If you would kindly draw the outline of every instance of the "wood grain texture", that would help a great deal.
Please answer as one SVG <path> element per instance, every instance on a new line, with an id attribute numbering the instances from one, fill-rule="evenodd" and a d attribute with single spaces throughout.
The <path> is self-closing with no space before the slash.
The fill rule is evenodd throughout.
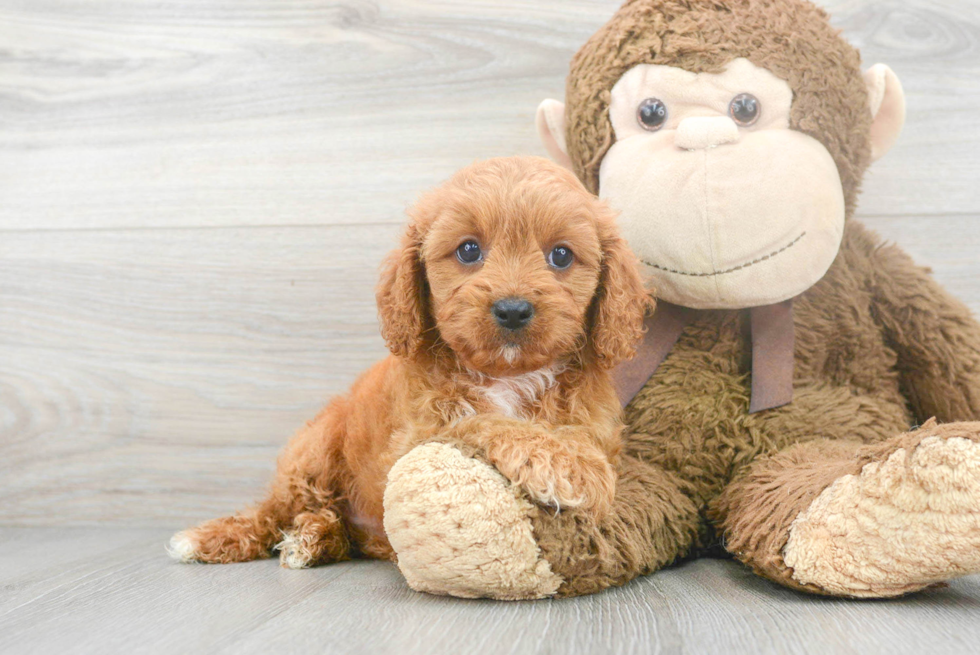
<path id="1" fill-rule="evenodd" d="M 478 157 L 543 152 L 533 132 L 533 110 L 543 97 L 562 97 L 567 62 L 576 48 L 615 10 L 619 0 L 410 1 L 210 0 L 68 2 L 64 0 L 0 0 L 0 440 L 0 524 L 41 525 L 87 524 L 178 525 L 232 511 L 256 497 L 272 469 L 275 454 L 291 433 L 383 352 L 372 299 L 377 266 L 398 233 L 405 208 L 418 193 Z M 975 310 L 980 310 L 980 189 L 980 7 L 975 2 L 835 0 L 824 3 L 868 62 L 888 61 L 903 79 L 910 105 L 908 128 L 896 148 L 872 169 L 860 212 L 870 226 L 904 246 Z"/>
<path id="2" fill-rule="evenodd" d="M 533 113 L 543 95 L 560 93 L 570 53 L 614 9 L 611 2 L 466 2 L 263 0 L 160 3 L 119 1 L 84 4 L 84 12 L 66 2 L 17 3 L 0 10 L 0 21 L 15 53 L 0 70 L 5 92 L 0 97 L 0 180 L 5 188 L 0 225 L 9 229 L 230 225 L 341 224 L 394 220 L 415 195 L 476 158 L 542 151 L 533 132 Z"/>
<path id="3" fill-rule="evenodd" d="M 768 582 L 730 561 L 703 559 L 635 581 L 625 587 L 578 599 L 509 603 L 443 598 L 412 592 L 391 563 L 358 561 L 299 571 L 281 569 L 274 560 L 227 566 L 181 565 L 161 556 L 165 533 L 158 529 L 54 528 L 0 528 L 0 651 L 14 653 L 173 653 L 177 652 L 382 654 L 451 653 L 531 653 L 622 654 L 681 653 L 708 655 L 907 653 L 972 653 L 980 636 L 980 576 L 961 579 L 944 588 L 893 601 L 851 601 L 806 597 Z"/>
<path id="4" fill-rule="evenodd" d="M 4 362 L 0 385 L 1 425 L 6 438 L 0 440 L 0 514 L 6 522 L 48 523 L 109 520 L 145 523 L 203 518 L 200 503 L 229 510 L 256 495 L 271 473 L 277 451 L 293 431 L 313 416 L 329 395 L 347 387 L 355 374 L 386 354 L 378 332 L 373 292 L 376 264 L 394 240 L 393 226 L 324 227 L 138 231 L 14 232 L 0 240 L 0 361 Z"/>
<path id="5" fill-rule="evenodd" d="M 563 81 L 572 52 L 615 10 L 619 0 L 532 0 L 489 2 L 266 0 L 151 2 L 115 0 L 77 4 L 61 0 L 9 1 L 0 3 L 0 27 L 7 55 L 0 59 L 0 228 L 11 229 L 228 225 L 341 224 L 393 220 L 416 194 L 477 157 L 544 152 L 533 133 L 534 110 L 543 97 L 563 97 Z M 889 62 L 906 84 L 910 110 L 908 130 L 893 153 L 870 175 L 862 208 L 869 214 L 924 215 L 976 210 L 980 190 L 962 182 L 980 177 L 980 59 L 977 55 L 980 5 L 968 0 L 835 0 L 824 3 L 870 62 Z"/>

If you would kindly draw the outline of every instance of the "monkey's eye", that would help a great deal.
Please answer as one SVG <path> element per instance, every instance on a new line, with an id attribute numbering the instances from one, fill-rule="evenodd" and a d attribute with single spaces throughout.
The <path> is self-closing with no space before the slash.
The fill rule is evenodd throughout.
<path id="1" fill-rule="evenodd" d="M 457 259 L 464 264 L 473 264 L 481 260 L 483 256 L 480 246 L 476 241 L 468 240 L 460 245 L 456 250 Z"/>
<path id="2" fill-rule="evenodd" d="M 637 118 L 638 122 L 643 129 L 650 131 L 656 131 L 662 128 L 666 121 L 667 115 L 667 109 L 665 104 L 660 100 L 656 98 L 647 98 L 641 102 L 637 110 Z"/>
<path id="3" fill-rule="evenodd" d="M 735 97 L 731 102 L 729 108 L 729 113 L 732 119 L 738 124 L 742 126 L 748 126 L 754 124 L 758 119 L 761 112 L 761 107 L 757 98 L 751 94 L 743 93 Z"/>
<path id="4" fill-rule="evenodd" d="M 547 257 L 549 265 L 557 269 L 565 269 L 569 267 L 573 261 L 574 256 L 571 250 L 564 246 L 555 246 Z"/>

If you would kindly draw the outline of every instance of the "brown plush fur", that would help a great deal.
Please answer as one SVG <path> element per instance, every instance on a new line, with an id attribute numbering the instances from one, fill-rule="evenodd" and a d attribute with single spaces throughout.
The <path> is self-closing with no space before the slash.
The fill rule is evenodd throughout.
<path id="1" fill-rule="evenodd" d="M 567 171 L 541 158 L 493 159 L 465 169 L 416 204 L 401 247 L 388 258 L 377 293 L 383 334 L 394 354 L 364 373 L 347 395 L 335 399 L 291 441 L 280 459 L 268 498 L 253 509 L 235 516 L 213 520 L 176 536 L 175 551 L 184 559 L 228 563 L 268 556 L 278 541 L 284 565 L 307 566 L 356 556 L 391 557 L 391 549 L 382 528 L 382 496 L 389 469 L 396 460 L 420 442 L 446 440 L 470 445 L 539 502 L 579 508 L 593 519 L 605 513 L 612 501 L 622 422 L 608 369 L 633 353 L 648 301 L 631 252 L 616 232 L 614 215 Z M 535 313 L 528 326 L 515 333 L 503 331 L 490 314 L 493 302 L 510 296 L 530 299 Z M 456 247 L 468 240 L 478 240 L 485 254 L 482 262 L 466 266 L 456 258 Z M 571 248 L 575 261 L 565 270 L 547 264 L 547 254 L 558 244 Z"/>
<path id="2" fill-rule="evenodd" d="M 733 58 L 744 57 L 788 80 L 795 93 L 791 125 L 821 141 L 835 158 L 843 182 L 849 218 L 839 255 L 824 278 L 795 301 L 795 394 L 792 405 L 756 414 L 748 414 L 750 375 L 746 313 L 733 311 L 709 311 L 687 328 L 668 358 L 627 409 L 630 431 L 621 461 L 613 511 L 600 520 L 573 509 L 556 517 L 542 511 L 532 518 L 541 553 L 565 580 L 559 595 L 590 593 L 625 581 L 695 552 L 720 537 L 736 557 L 778 582 L 797 587 L 781 558 L 790 522 L 834 479 L 887 456 L 916 435 L 896 438 L 934 415 L 941 422 L 980 419 L 980 328 L 965 306 L 952 298 L 896 246 L 888 246 L 851 219 L 862 174 L 868 165 L 870 115 L 857 52 L 830 27 L 823 12 L 804 0 L 631 0 L 576 54 L 567 83 L 567 145 L 576 171 L 589 189 L 597 191 L 599 164 L 614 138 L 607 114 L 610 88 L 625 71 L 639 63 L 665 64 L 715 73 Z M 978 425 L 956 424 L 937 434 L 977 437 Z"/>
<path id="3" fill-rule="evenodd" d="M 800 513 L 807 509 L 820 493 L 842 476 L 858 474 L 866 464 L 883 461 L 900 449 L 905 451 L 907 461 L 917 445 L 928 437 L 959 438 L 980 441 L 980 424 L 964 422 L 940 425 L 933 418 L 920 428 L 877 443 L 864 443 L 860 441 L 823 439 L 798 443 L 770 456 L 763 457 L 751 465 L 745 474 L 728 486 L 711 508 L 713 517 L 724 517 L 727 536 L 726 548 L 758 572 L 787 586 L 818 594 L 827 594 L 825 590 L 811 584 L 802 585 L 792 577 L 792 570 L 783 563 L 782 553 L 787 543 L 792 523 Z"/>
<path id="4" fill-rule="evenodd" d="M 837 164 L 844 189 L 848 216 L 853 212 L 862 175 L 870 161 L 870 117 L 866 87 L 859 73 L 860 56 L 828 23 L 824 11 L 803 0 L 628 0 L 612 19 L 595 33 L 573 58 L 566 86 L 566 144 L 577 174 L 591 191 L 598 192 L 599 164 L 615 140 L 608 112 L 611 88 L 626 71 L 641 63 L 680 67 L 693 72 L 721 72 L 729 61 L 742 57 L 786 80 L 794 91 L 790 126 L 823 142 Z"/>

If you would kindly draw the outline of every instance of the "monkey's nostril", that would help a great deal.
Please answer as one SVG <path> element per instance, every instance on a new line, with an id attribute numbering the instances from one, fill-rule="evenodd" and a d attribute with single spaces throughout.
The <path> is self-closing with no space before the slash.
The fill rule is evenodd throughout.
<path id="1" fill-rule="evenodd" d="M 507 298 L 495 302 L 491 308 L 491 312 L 498 324 L 502 327 L 509 330 L 517 330 L 526 326 L 530 321 L 534 313 L 533 305 L 527 300 L 520 298 Z"/>

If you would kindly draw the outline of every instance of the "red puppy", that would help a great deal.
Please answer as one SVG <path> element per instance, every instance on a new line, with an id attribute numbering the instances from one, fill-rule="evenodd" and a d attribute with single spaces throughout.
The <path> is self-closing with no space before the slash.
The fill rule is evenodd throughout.
<path id="1" fill-rule="evenodd" d="M 616 477 L 612 466 L 620 448 L 620 407 L 608 369 L 633 353 L 649 301 L 628 246 L 618 235 L 612 210 L 587 192 L 572 173 L 542 158 L 502 158 L 474 164 L 422 198 L 414 209 L 402 244 L 386 261 L 377 294 L 382 332 L 393 354 L 367 371 L 345 396 L 336 398 L 287 445 L 266 500 L 235 516 L 212 520 L 172 537 L 169 552 L 181 561 L 234 562 L 266 557 L 277 548 L 284 566 L 298 568 L 361 556 L 385 558 L 393 555 L 382 526 L 384 486 L 391 465 L 416 445 L 430 441 L 446 441 L 482 455 L 538 502 L 558 508 L 583 506 L 600 515 L 611 504 Z"/>

